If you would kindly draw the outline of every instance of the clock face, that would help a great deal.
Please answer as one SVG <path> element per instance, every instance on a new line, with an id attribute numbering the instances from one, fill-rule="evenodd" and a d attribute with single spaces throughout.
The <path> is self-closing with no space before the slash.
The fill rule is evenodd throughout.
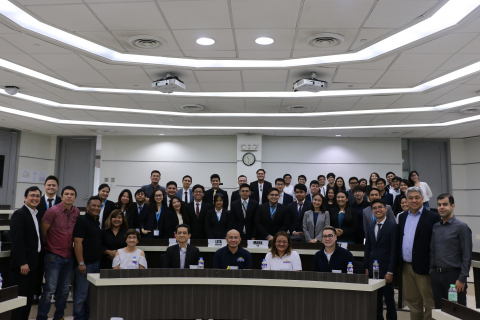
<path id="1" fill-rule="evenodd" d="M 256 159 L 255 158 L 254 154 L 250 153 L 247 153 L 243 156 L 242 160 L 245 165 L 250 166 L 254 164 Z"/>

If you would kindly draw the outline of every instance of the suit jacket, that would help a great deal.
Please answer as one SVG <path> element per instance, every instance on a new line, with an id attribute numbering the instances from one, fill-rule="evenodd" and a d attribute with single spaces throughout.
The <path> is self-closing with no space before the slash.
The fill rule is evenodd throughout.
<path id="1" fill-rule="evenodd" d="M 375 239 L 375 232 L 374 232 L 376 223 L 372 222 L 367 227 L 366 239 L 364 251 L 364 261 L 365 269 L 369 269 L 369 275 L 373 275 L 373 264 L 376 259 L 380 266 L 379 275 L 380 279 L 384 278 L 387 272 L 396 273 L 397 269 L 398 239 L 398 228 L 396 223 L 386 218 L 382 227 L 378 233 L 377 239 Z"/>
<path id="2" fill-rule="evenodd" d="M 134 202 L 129 209 L 128 207 L 125 212 L 125 216 L 128 226 L 128 228 L 139 229 L 140 227 L 140 218 L 138 214 L 138 210 L 136 205 Z M 120 207 L 116 206 L 116 209 L 120 209 L 121 211 L 121 205 Z"/>
<path id="3" fill-rule="evenodd" d="M 258 238 L 262 240 L 267 239 L 268 235 L 275 236 L 276 232 L 283 231 L 288 231 L 290 226 L 290 214 L 288 208 L 281 204 L 277 204 L 276 210 L 273 219 L 271 218 L 270 204 L 271 203 L 267 202 L 266 203 L 259 205 L 255 217 L 255 226 L 257 230 Z"/>
<path id="4" fill-rule="evenodd" d="M 317 222 L 314 226 L 314 215 L 312 210 L 309 210 L 304 213 L 303 222 L 303 232 L 305 236 L 305 241 L 308 242 L 315 238 L 322 242 L 322 234 L 321 232 L 324 227 L 330 225 L 330 216 L 328 210 L 324 213 L 320 212 L 317 219 Z"/>
<path id="5" fill-rule="evenodd" d="M 263 204 L 268 202 L 267 192 L 272 188 L 272 184 L 269 182 L 264 180 L 263 187 L 261 203 Z M 260 203 L 259 199 L 259 188 L 258 179 L 257 181 L 251 182 L 250 185 L 252 193 L 254 196 L 254 200 L 255 200 Z"/>
<path id="6" fill-rule="evenodd" d="M 165 217 L 168 210 L 166 206 L 162 204 L 160 216 L 157 223 L 156 214 L 157 212 L 153 209 L 147 204 L 143 208 L 141 212 L 140 223 L 140 228 L 142 229 L 152 231 L 145 235 L 141 234 L 143 238 L 154 238 L 154 234 L 154 230 L 159 229 L 159 236 L 155 238 L 164 238 L 165 234 Z"/>
<path id="7" fill-rule="evenodd" d="M 389 193 L 388 192 L 387 190 L 384 195 L 380 198 L 385 201 L 386 204 L 392 206 L 393 204 L 394 198 L 393 200 L 393 195 Z"/>
<path id="8" fill-rule="evenodd" d="M 102 229 L 105 229 L 105 223 L 109 216 L 113 210 L 117 209 L 115 204 L 114 202 L 107 199 L 104 206 L 102 220 Z"/>
<path id="9" fill-rule="evenodd" d="M 208 210 L 206 214 L 205 221 L 205 229 L 208 239 L 225 239 L 227 233 L 232 227 L 232 221 L 230 211 L 223 208 L 221 216 L 219 221 L 214 207 L 213 209 Z"/>
<path id="10" fill-rule="evenodd" d="M 412 267 L 414 272 L 421 275 L 429 275 L 430 244 L 432 235 L 433 225 L 441 220 L 439 214 L 425 209 L 424 207 L 415 232 L 412 254 Z M 403 256 L 402 252 L 403 248 L 403 239 L 406 220 L 409 214 L 406 212 L 399 216 L 398 223 L 399 221 L 399 256 L 400 268 L 402 268 Z"/>
<path id="11" fill-rule="evenodd" d="M 237 200 L 240 199 L 241 199 L 241 197 L 239 193 L 239 190 L 235 190 L 237 191 L 233 191 L 231 197 L 230 202 L 232 203 Z M 249 197 L 249 198 L 254 200 L 254 196 L 252 192 Z"/>
<path id="12" fill-rule="evenodd" d="M 206 191 L 202 201 L 208 203 L 213 207 L 214 207 L 213 198 L 213 193 L 214 191 L 212 187 L 211 189 L 210 189 Z M 224 202 L 223 204 L 223 208 L 228 210 L 229 200 L 227 191 L 224 190 L 218 187 L 217 192 L 223 195 Z"/>
<path id="13" fill-rule="evenodd" d="M 180 268 L 180 248 L 179 244 L 177 244 L 167 248 L 164 260 L 164 268 Z M 187 249 L 185 260 L 184 269 L 188 269 L 190 265 L 197 265 L 200 257 L 200 253 L 199 249 L 195 247 L 188 244 L 186 249 Z"/>
<path id="14" fill-rule="evenodd" d="M 338 237 L 338 242 L 355 242 L 355 235 L 358 223 L 358 219 L 351 210 L 349 206 L 347 206 L 344 218 L 341 225 L 339 225 L 338 215 L 339 217 L 340 207 L 333 207 L 329 213 L 330 215 L 330 222 L 332 227 L 338 228 L 343 230 L 342 236 Z M 347 212 L 350 210 L 351 218 L 348 222 L 346 218 Z"/>
<path id="15" fill-rule="evenodd" d="M 22 265 L 27 264 L 31 270 L 37 270 L 39 262 L 38 243 L 38 237 L 33 217 L 28 208 L 24 205 L 23 207 L 15 211 L 10 220 L 11 246 L 11 250 L 9 264 L 9 268 L 12 270 L 18 271 Z"/>
<path id="16" fill-rule="evenodd" d="M 184 190 L 183 188 L 179 188 L 176 194 L 177 198 L 178 197 L 183 201 L 185 201 L 185 197 Z M 189 200 L 188 204 L 189 203 L 194 201 L 193 192 L 191 188 L 189 190 L 188 188 Z"/>
<path id="17" fill-rule="evenodd" d="M 255 224 L 255 215 L 257 211 L 258 204 L 255 200 L 249 199 L 247 208 L 246 213 L 246 218 L 243 214 L 242 204 L 242 200 L 240 199 L 235 201 L 231 205 L 231 215 L 233 223 L 233 228 L 237 230 L 241 235 L 243 240 L 250 240 L 256 237 Z M 243 231 L 245 226 L 245 234 Z"/>
<path id="18" fill-rule="evenodd" d="M 368 225 L 373 222 L 372 210 L 370 206 L 367 207 L 363 209 L 363 226 L 364 232 L 366 235 Z M 387 209 L 386 218 L 396 223 L 395 216 L 390 205 L 387 205 Z"/>
<path id="19" fill-rule="evenodd" d="M 47 209 L 47 203 L 45 199 L 44 195 L 42 195 L 41 200 L 39 204 L 36 209 L 38 210 L 38 212 L 36 216 L 40 226 L 41 223 L 44 215 Z M 55 197 L 55 201 L 53 205 L 57 205 L 57 204 L 61 203 L 61 197 L 57 196 Z"/>
<path id="20" fill-rule="evenodd" d="M 202 200 L 199 216 L 197 219 L 196 212 L 196 203 L 194 202 L 186 204 L 186 209 L 190 217 L 194 217 L 190 224 L 191 229 L 192 239 L 207 239 L 205 228 L 205 219 L 207 211 L 213 207 L 208 203 Z"/>
<path id="21" fill-rule="evenodd" d="M 297 232 L 303 232 L 303 225 L 304 213 L 309 210 L 311 209 L 311 203 L 307 200 L 309 199 L 305 199 L 300 214 L 298 211 L 297 203 L 296 201 L 289 204 L 287 207 L 289 209 L 290 217 L 290 224 L 289 229 L 291 234 L 296 231 Z"/>
<path id="22" fill-rule="evenodd" d="M 176 228 L 179 224 L 179 220 L 177 215 L 175 211 L 167 210 L 165 214 L 165 231 L 164 238 L 174 238 L 174 233 L 176 232 Z M 188 222 L 186 218 L 183 218 L 183 223 L 189 225 L 190 227 L 190 222 L 195 220 L 197 216 L 191 216 L 188 211 L 187 213 L 186 211 L 186 215 L 188 218 Z"/>
<path id="23" fill-rule="evenodd" d="M 287 206 L 292 203 L 293 203 L 294 199 L 293 201 L 293 196 L 290 195 L 284 192 L 283 197 L 283 203 L 280 204 L 284 204 L 282 205 Z"/>

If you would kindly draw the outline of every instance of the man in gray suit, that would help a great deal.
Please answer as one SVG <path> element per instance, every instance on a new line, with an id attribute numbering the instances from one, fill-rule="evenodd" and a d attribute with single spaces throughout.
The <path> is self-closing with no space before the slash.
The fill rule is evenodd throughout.
<path id="1" fill-rule="evenodd" d="M 368 225 L 372 222 L 374 218 L 371 207 L 369 206 L 370 207 L 366 207 L 363 211 L 363 226 L 364 232 L 366 235 Z M 379 189 L 375 188 L 373 188 L 369 190 L 368 198 L 370 202 L 370 204 L 373 200 L 381 198 Z M 387 219 L 391 220 L 396 223 L 395 216 L 392 209 L 390 205 L 386 205 L 387 209 L 387 213 L 386 215 Z"/>

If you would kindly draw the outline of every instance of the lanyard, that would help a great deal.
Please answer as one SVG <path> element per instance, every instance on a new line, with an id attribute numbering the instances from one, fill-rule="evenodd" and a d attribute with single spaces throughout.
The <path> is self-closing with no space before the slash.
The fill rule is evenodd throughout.
<path id="1" fill-rule="evenodd" d="M 158 225 L 158 223 L 162 208 L 161 206 L 159 210 L 157 214 L 156 212 L 157 227 Z"/>
<path id="2" fill-rule="evenodd" d="M 46 199 L 45 198 L 47 210 L 50 208 L 48 204 L 48 200 Z M 56 198 L 54 198 L 52 203 L 52 207 L 55 206 Z"/>
<path id="3" fill-rule="evenodd" d="M 271 206 L 270 208 L 271 216 L 273 219 L 273 216 L 275 213 L 277 209 L 277 207 L 276 205 L 274 210 L 273 211 Z"/>
<path id="4" fill-rule="evenodd" d="M 107 200 L 105 200 L 105 201 L 102 205 L 100 212 L 103 212 L 104 208 L 105 205 Z"/>
<path id="5" fill-rule="evenodd" d="M 373 213 L 372 211 L 372 218 L 374 222 L 376 222 L 376 218 Z"/>

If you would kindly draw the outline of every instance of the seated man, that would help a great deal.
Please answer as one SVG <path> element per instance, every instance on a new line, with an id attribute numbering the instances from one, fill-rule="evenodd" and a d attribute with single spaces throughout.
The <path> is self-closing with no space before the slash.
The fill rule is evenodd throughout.
<path id="1" fill-rule="evenodd" d="M 185 224 L 181 224 L 176 227 L 176 238 L 178 244 L 171 246 L 167 248 L 164 260 L 163 268 L 181 268 L 179 269 L 189 268 L 190 265 L 197 265 L 200 258 L 200 253 L 199 249 L 195 247 L 188 244 L 188 240 L 189 240 L 191 236 L 190 227 Z"/>
<path id="2" fill-rule="evenodd" d="M 324 272 L 330 272 L 347 273 L 347 267 L 349 262 L 354 263 L 354 258 L 351 252 L 341 247 L 336 245 L 337 238 L 336 233 L 336 229 L 331 226 L 325 226 L 322 231 L 322 241 L 325 247 L 321 250 L 316 253 L 314 257 L 313 266 L 313 271 Z"/>
<path id="3" fill-rule="evenodd" d="M 251 254 L 246 250 L 239 246 L 241 239 L 240 233 L 237 230 L 233 229 L 228 232 L 226 236 L 227 246 L 221 248 L 215 252 L 213 264 L 213 268 L 218 269 L 227 269 L 228 267 L 235 266 L 239 269 L 252 269 L 252 261 Z"/>

